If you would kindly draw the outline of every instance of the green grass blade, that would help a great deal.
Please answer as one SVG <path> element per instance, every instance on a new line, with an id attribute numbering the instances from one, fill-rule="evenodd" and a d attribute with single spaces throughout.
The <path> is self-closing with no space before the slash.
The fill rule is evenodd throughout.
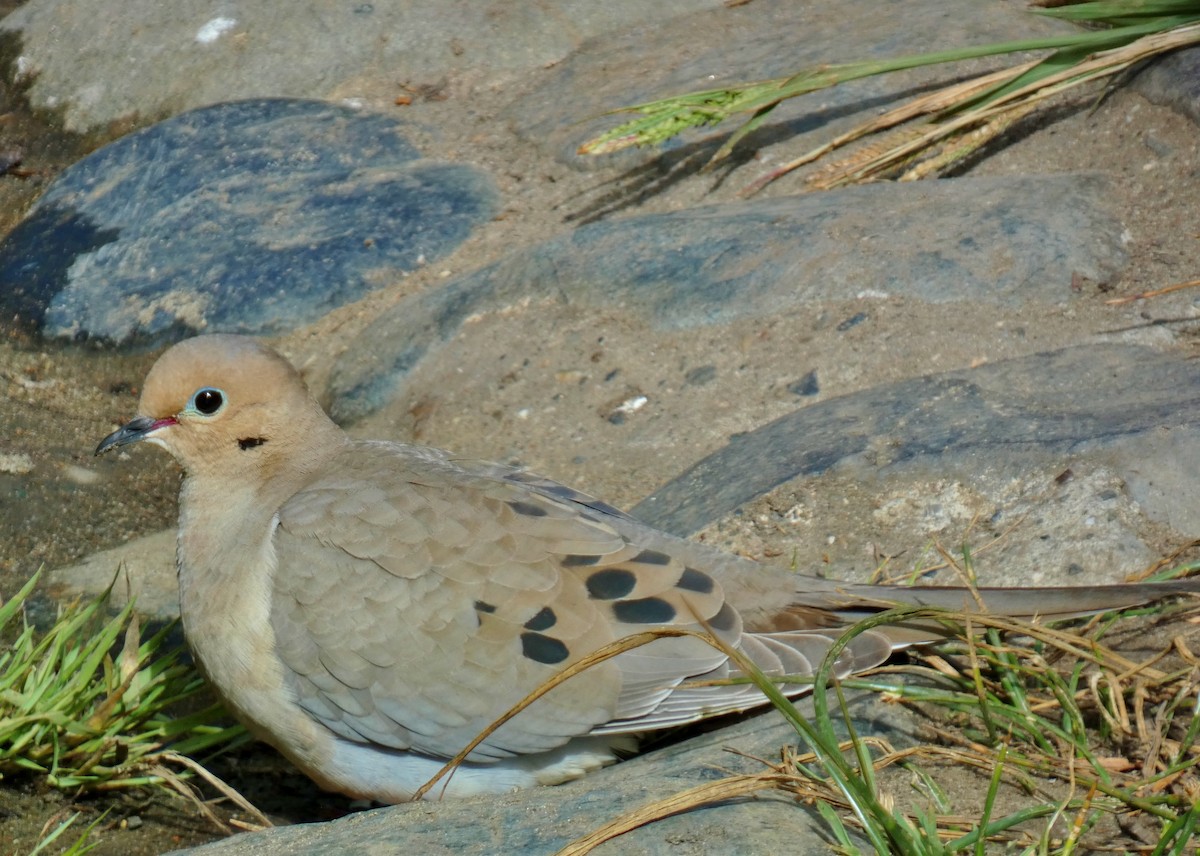
<path id="1" fill-rule="evenodd" d="M 1059 51 L 1058 60 L 1048 63 L 1044 69 L 1034 69 L 1019 78 L 1022 86 L 1055 72 L 1063 63 L 1072 62 L 1097 52 L 1128 44 L 1137 38 L 1200 18 L 1200 12 L 1191 16 L 1157 17 L 1108 30 L 1094 30 L 1048 37 L 1016 40 L 885 59 L 809 67 L 786 77 L 688 93 L 616 109 L 607 114 L 636 113 L 642 116 L 612 128 L 579 146 L 579 154 L 602 154 L 635 145 L 653 145 L 671 138 L 688 128 L 717 124 L 739 113 L 753 113 L 753 118 L 734 134 L 740 140 L 762 121 L 763 117 L 781 101 L 853 80 L 905 70 L 1004 54 L 1044 50 Z M 989 94 L 989 101 L 1017 88 L 1016 80 Z M 720 151 L 725 154 L 733 147 L 729 142 Z"/>

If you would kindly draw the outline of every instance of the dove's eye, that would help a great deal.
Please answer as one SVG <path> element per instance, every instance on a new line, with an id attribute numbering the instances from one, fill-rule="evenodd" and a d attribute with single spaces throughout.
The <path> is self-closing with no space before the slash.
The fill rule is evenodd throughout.
<path id="1" fill-rule="evenodd" d="M 188 408 L 202 415 L 211 416 L 220 410 L 226 401 L 224 395 L 220 390 L 205 387 L 199 390 L 193 395 Z"/>

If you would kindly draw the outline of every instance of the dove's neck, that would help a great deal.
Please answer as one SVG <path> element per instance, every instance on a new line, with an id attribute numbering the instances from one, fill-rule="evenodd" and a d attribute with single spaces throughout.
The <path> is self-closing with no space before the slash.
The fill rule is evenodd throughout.
<path id="1" fill-rule="evenodd" d="M 326 764 L 316 726 L 294 705 L 277 652 L 271 616 L 276 560 L 274 538 L 280 507 L 312 478 L 345 441 L 340 430 L 302 448 L 285 449 L 279 435 L 245 457 L 245 470 L 240 479 L 223 478 L 208 469 L 189 470 L 181 489 L 177 554 L 181 619 L 195 659 L 232 712 L 257 736 L 288 747 L 314 763 Z"/>
<path id="2" fill-rule="evenodd" d="M 329 738 L 295 703 L 278 655 L 271 615 L 276 559 L 273 534 L 278 521 L 274 512 L 255 504 L 255 496 L 242 492 L 227 492 L 222 506 L 196 500 L 206 485 L 193 478 L 181 493 L 181 522 L 178 545 L 180 612 L 185 634 L 195 659 L 228 708 L 255 736 L 274 744 L 303 768 L 320 770 L 329 763 Z"/>
<path id="3" fill-rule="evenodd" d="M 220 686 L 236 686 L 257 668 L 268 683 L 278 679 L 273 659 L 264 654 L 275 649 L 270 630 L 270 614 L 276 561 L 274 535 L 282 505 L 316 478 L 348 440 L 343 432 L 327 418 L 309 419 L 302 412 L 291 425 L 271 425 L 264 442 L 244 449 L 224 443 L 215 454 L 189 464 L 180 494 L 177 554 L 181 614 L 187 636 L 206 670 L 227 680 L 214 680 Z"/>
<path id="4" fill-rule="evenodd" d="M 182 599 L 192 590 L 210 590 L 226 587 L 235 591 L 266 587 L 260 594 L 267 598 L 273 560 L 273 536 L 281 507 L 322 472 L 332 458 L 350 441 L 343 432 L 322 414 L 320 419 L 298 421 L 290 430 L 275 430 L 262 444 L 241 450 L 224 445 L 222 457 L 212 456 L 195 465 L 189 465 L 180 492 L 178 558 Z"/>

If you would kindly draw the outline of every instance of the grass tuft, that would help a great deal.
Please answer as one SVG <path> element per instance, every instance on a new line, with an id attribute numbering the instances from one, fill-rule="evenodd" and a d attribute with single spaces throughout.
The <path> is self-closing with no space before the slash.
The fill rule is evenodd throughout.
<path id="1" fill-rule="evenodd" d="M 857 127 L 767 173 L 742 191 L 751 195 L 782 176 L 861 139 L 878 134 L 877 141 L 809 176 L 808 183 L 817 190 L 893 177 L 908 181 L 941 174 L 977 151 L 1050 98 L 1090 82 L 1117 75 L 1150 58 L 1200 42 L 1200 0 L 1099 0 L 1036 10 L 1038 14 L 1086 25 L 1089 29 L 1046 38 L 1019 40 L 889 59 L 814 66 L 783 77 L 684 94 L 612 110 L 610 114 L 634 113 L 639 115 L 580 145 L 579 154 L 599 155 L 634 146 L 657 145 L 688 129 L 719 124 L 736 116 L 748 116 L 713 155 L 705 168 L 719 164 L 785 100 L 860 78 L 990 56 L 1039 52 L 1044 55 L 924 94 Z"/>
<path id="2" fill-rule="evenodd" d="M 25 603 L 40 579 L 40 571 L 8 601 L 0 603 L 0 639 L 14 640 L 0 651 L 0 777 L 31 776 L 72 794 L 165 784 L 160 768 L 166 748 L 181 755 L 197 755 L 231 747 L 249 740 L 241 726 L 228 726 L 229 717 L 218 703 L 178 716 L 181 707 L 193 702 L 205 684 L 184 656 L 181 647 L 168 644 L 169 625 L 142 641 L 141 628 L 132 601 L 113 617 L 107 613 L 108 591 L 90 601 L 61 607 L 55 623 L 41 634 L 26 620 Z"/>

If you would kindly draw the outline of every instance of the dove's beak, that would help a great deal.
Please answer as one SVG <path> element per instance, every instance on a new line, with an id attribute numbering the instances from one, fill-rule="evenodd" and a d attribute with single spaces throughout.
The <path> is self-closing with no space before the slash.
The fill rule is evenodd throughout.
<path id="1" fill-rule="evenodd" d="M 167 426 L 177 424 L 176 418 L 170 417 L 157 419 L 145 416 L 138 416 L 133 419 L 101 441 L 95 450 L 95 454 L 99 455 L 113 448 L 127 445 L 147 439 L 154 431 Z"/>

